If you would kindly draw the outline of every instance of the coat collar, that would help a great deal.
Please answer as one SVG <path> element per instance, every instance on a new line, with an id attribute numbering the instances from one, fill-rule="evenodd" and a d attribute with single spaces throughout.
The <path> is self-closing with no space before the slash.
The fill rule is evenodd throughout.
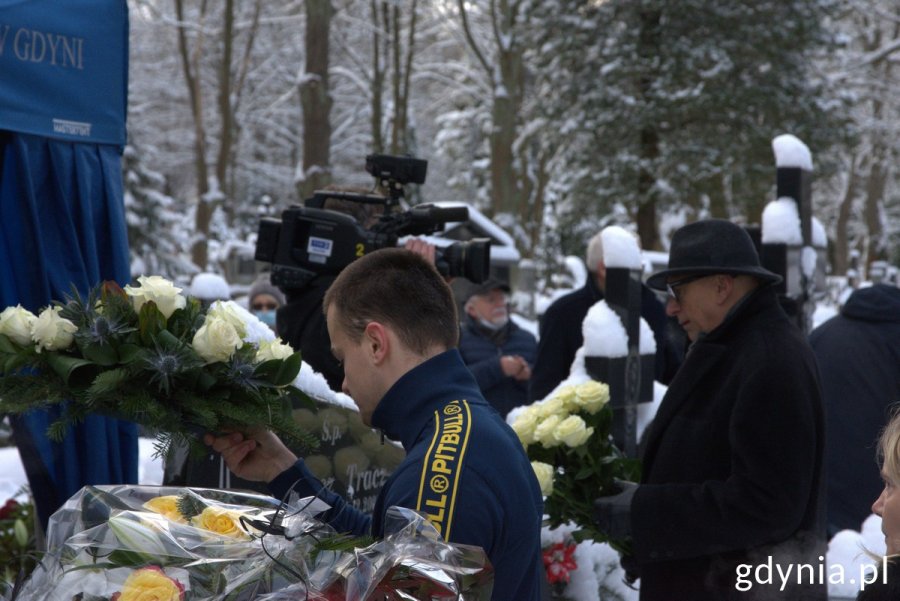
<path id="1" fill-rule="evenodd" d="M 484 402 L 476 382 L 464 363 L 458 350 L 454 348 L 439 354 L 418 365 L 399 378 L 382 398 L 372 415 L 372 425 L 382 430 L 385 436 L 401 442 L 407 453 L 433 417 L 435 411 L 452 400 L 465 399 L 471 403 Z"/>

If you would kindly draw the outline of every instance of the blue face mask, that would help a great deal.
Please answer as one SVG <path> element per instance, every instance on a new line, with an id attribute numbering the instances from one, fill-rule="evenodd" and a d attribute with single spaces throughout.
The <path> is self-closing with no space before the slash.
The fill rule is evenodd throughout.
<path id="1" fill-rule="evenodd" d="M 273 308 L 273 310 L 259 311 L 255 311 L 254 314 L 258 319 L 269 326 L 269 327 L 274 329 L 276 321 L 276 312 Z"/>

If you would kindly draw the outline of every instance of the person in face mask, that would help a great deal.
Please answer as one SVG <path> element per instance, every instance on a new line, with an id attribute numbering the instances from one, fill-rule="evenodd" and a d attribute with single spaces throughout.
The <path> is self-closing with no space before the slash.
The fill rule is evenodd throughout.
<path id="1" fill-rule="evenodd" d="M 269 278 L 269 274 L 264 274 L 251 286 L 248 296 L 248 305 L 251 312 L 258 318 L 269 326 L 277 335 L 276 324 L 276 310 L 284 304 L 285 300 L 283 293 L 276 287 L 271 284 Z"/>
<path id="2" fill-rule="evenodd" d="M 516 325 L 509 317 L 509 286 L 503 281 L 492 278 L 481 284 L 472 286 L 464 306 L 465 314 L 462 321 L 459 349 L 464 361 L 474 376 L 485 397 L 503 417 L 513 408 L 526 402 L 528 385 L 537 350 L 537 344 L 534 336 Z"/>

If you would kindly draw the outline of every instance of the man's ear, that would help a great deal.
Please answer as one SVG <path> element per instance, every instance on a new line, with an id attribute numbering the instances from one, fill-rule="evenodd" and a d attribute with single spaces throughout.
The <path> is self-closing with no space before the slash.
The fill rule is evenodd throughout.
<path id="1" fill-rule="evenodd" d="M 716 300 L 718 304 L 725 304 L 731 297 L 735 288 L 735 281 L 734 276 L 722 274 L 715 276 L 715 284 Z"/>
<path id="2" fill-rule="evenodd" d="M 388 331 L 384 324 L 373 321 L 367 324 L 363 334 L 363 338 L 367 354 L 371 359 L 375 365 L 379 365 L 385 361 L 390 351 L 390 340 L 388 335 Z"/>

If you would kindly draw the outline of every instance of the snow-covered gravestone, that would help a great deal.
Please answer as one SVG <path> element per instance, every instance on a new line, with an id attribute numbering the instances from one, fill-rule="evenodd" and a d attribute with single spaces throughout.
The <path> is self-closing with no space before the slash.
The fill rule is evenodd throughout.
<path id="1" fill-rule="evenodd" d="M 777 184 L 776 199 L 767 205 L 762 215 L 761 248 L 761 261 L 764 267 L 783 276 L 783 281 L 776 290 L 782 295 L 783 304 L 801 328 L 808 331 L 811 309 L 808 305 L 813 301 L 815 290 L 825 290 L 824 270 L 827 239 L 823 225 L 812 214 L 810 185 L 812 177 L 812 159 L 808 147 L 793 135 L 785 134 L 775 138 L 772 143 L 776 158 Z"/>
<path id="2" fill-rule="evenodd" d="M 606 269 L 604 299 L 590 309 L 583 323 L 585 367 L 591 378 L 608 384 L 610 388 L 610 404 L 613 410 L 613 436 L 617 445 L 628 457 L 637 457 L 637 404 L 653 401 L 653 380 L 655 353 L 655 343 L 651 329 L 641 319 L 641 285 L 642 263 L 639 246 L 633 235 L 619 226 L 609 226 L 601 232 L 604 262 Z M 649 343 L 643 344 L 643 328 L 649 332 Z"/>

